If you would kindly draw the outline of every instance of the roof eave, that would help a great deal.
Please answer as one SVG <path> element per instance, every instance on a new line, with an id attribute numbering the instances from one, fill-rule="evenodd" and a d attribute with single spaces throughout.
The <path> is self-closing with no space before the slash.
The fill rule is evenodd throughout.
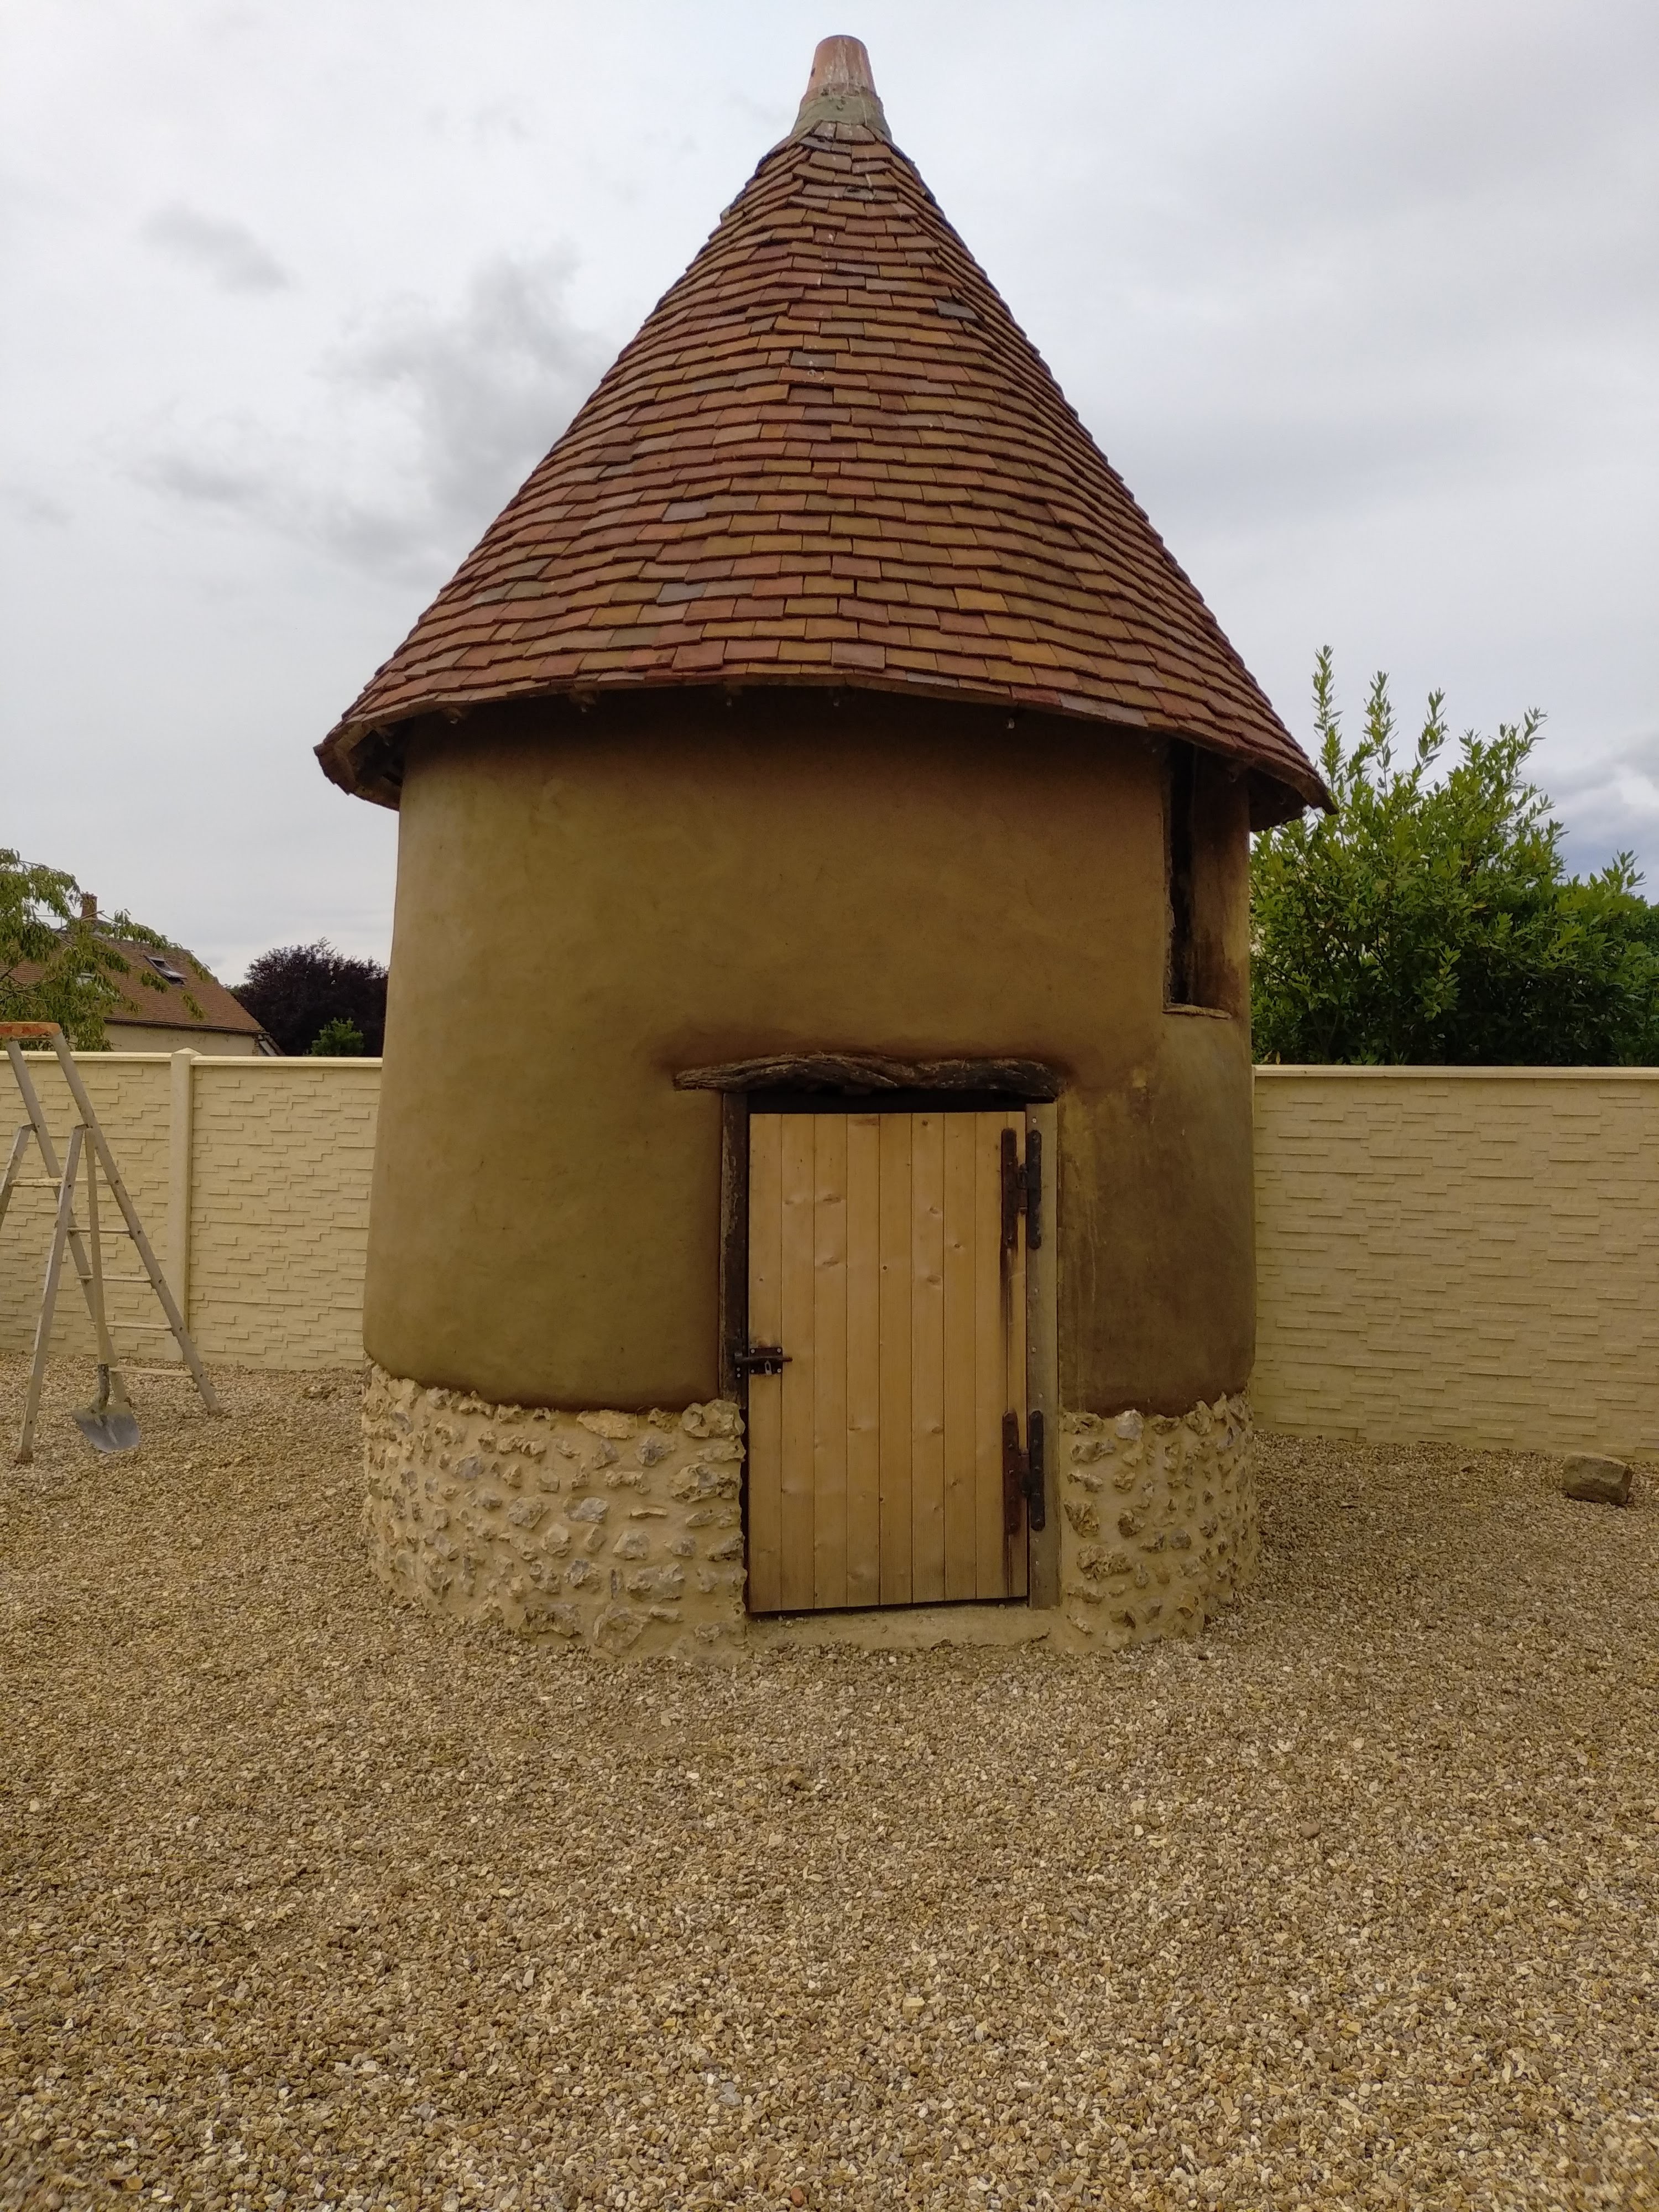
<path id="1" fill-rule="evenodd" d="M 343 720 L 314 750 L 325 776 L 344 792 L 396 811 L 399 804 L 406 744 L 415 725 L 426 720 L 456 723 L 481 708 L 541 697 L 577 700 L 674 690 L 720 691 L 798 689 L 862 690 L 1017 712 L 1038 712 L 1133 734 L 1182 738 L 1227 762 L 1248 778 L 1251 830 L 1269 829 L 1295 818 L 1310 806 L 1333 812 L 1331 796 L 1310 763 L 1300 774 L 1288 763 L 1279 775 L 1242 739 L 1149 715 L 1139 708 L 1042 687 L 994 687 L 916 675 L 831 666 L 818 671 L 712 673 L 707 677 L 602 677 L 583 681 L 499 687 L 416 703 L 391 720 Z"/>

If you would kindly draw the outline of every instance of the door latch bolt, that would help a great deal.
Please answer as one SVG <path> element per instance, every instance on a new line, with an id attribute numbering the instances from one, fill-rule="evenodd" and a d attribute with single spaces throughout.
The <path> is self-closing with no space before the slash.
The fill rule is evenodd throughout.
<path id="1" fill-rule="evenodd" d="M 790 1356 L 777 1346 L 756 1346 L 737 1353 L 732 1363 L 739 1370 L 752 1375 L 769 1375 L 780 1373 L 782 1366 L 790 1362 Z"/>

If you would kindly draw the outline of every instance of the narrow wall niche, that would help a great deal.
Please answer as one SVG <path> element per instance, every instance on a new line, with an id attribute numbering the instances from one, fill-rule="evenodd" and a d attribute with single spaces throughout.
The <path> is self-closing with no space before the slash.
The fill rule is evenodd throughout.
<path id="1" fill-rule="evenodd" d="M 1166 920 L 1165 1004 L 1170 1010 L 1237 1016 L 1243 1012 L 1241 972 L 1229 951 L 1230 927 L 1241 918 L 1228 910 L 1249 895 L 1234 866 L 1240 845 L 1242 802 L 1238 787 L 1224 765 L 1189 743 L 1172 739 L 1167 748 L 1164 797 Z"/>

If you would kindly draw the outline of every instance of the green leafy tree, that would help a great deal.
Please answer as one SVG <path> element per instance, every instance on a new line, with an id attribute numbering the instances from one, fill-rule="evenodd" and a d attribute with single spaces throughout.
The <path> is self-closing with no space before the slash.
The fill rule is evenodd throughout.
<path id="1" fill-rule="evenodd" d="M 56 1021 L 77 1050 L 106 1049 L 104 1016 L 128 1000 L 116 979 L 133 971 L 112 939 L 149 945 L 179 960 L 186 957 L 165 938 L 121 912 L 94 923 L 82 917 L 78 884 L 70 874 L 40 864 L 24 863 L 15 849 L 0 848 L 0 1021 Z M 137 969 L 140 985 L 164 993 L 167 986 L 146 968 Z"/>
<path id="2" fill-rule="evenodd" d="M 1285 1062 L 1488 1065 L 1650 1064 L 1659 1060 L 1659 913 L 1637 893 L 1640 878 L 1628 853 L 1586 880 L 1567 876 L 1549 799 L 1526 775 L 1544 717 L 1534 709 L 1489 738 L 1468 732 L 1441 775 L 1449 735 L 1440 691 L 1432 694 L 1409 763 L 1395 765 L 1395 718 L 1384 674 L 1373 678 L 1359 741 L 1345 745 L 1328 647 L 1317 656 L 1314 688 L 1321 761 L 1335 811 L 1261 834 L 1252 854 L 1253 1018 L 1257 1057 Z"/>
<path id="3" fill-rule="evenodd" d="M 349 1018 L 336 1018 L 326 1022 L 309 1048 L 309 1056 L 362 1056 L 365 1051 L 364 1036 Z"/>

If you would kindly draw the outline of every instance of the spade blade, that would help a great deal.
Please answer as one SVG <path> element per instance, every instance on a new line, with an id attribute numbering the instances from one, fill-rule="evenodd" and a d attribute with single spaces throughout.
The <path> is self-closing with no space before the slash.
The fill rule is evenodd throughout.
<path id="1" fill-rule="evenodd" d="M 104 1453 L 117 1453 L 134 1449 L 142 1440 L 137 1418 L 129 1407 L 112 1405 L 100 1407 L 94 1405 L 75 1410 L 72 1417 L 80 1431 L 98 1450 Z"/>

